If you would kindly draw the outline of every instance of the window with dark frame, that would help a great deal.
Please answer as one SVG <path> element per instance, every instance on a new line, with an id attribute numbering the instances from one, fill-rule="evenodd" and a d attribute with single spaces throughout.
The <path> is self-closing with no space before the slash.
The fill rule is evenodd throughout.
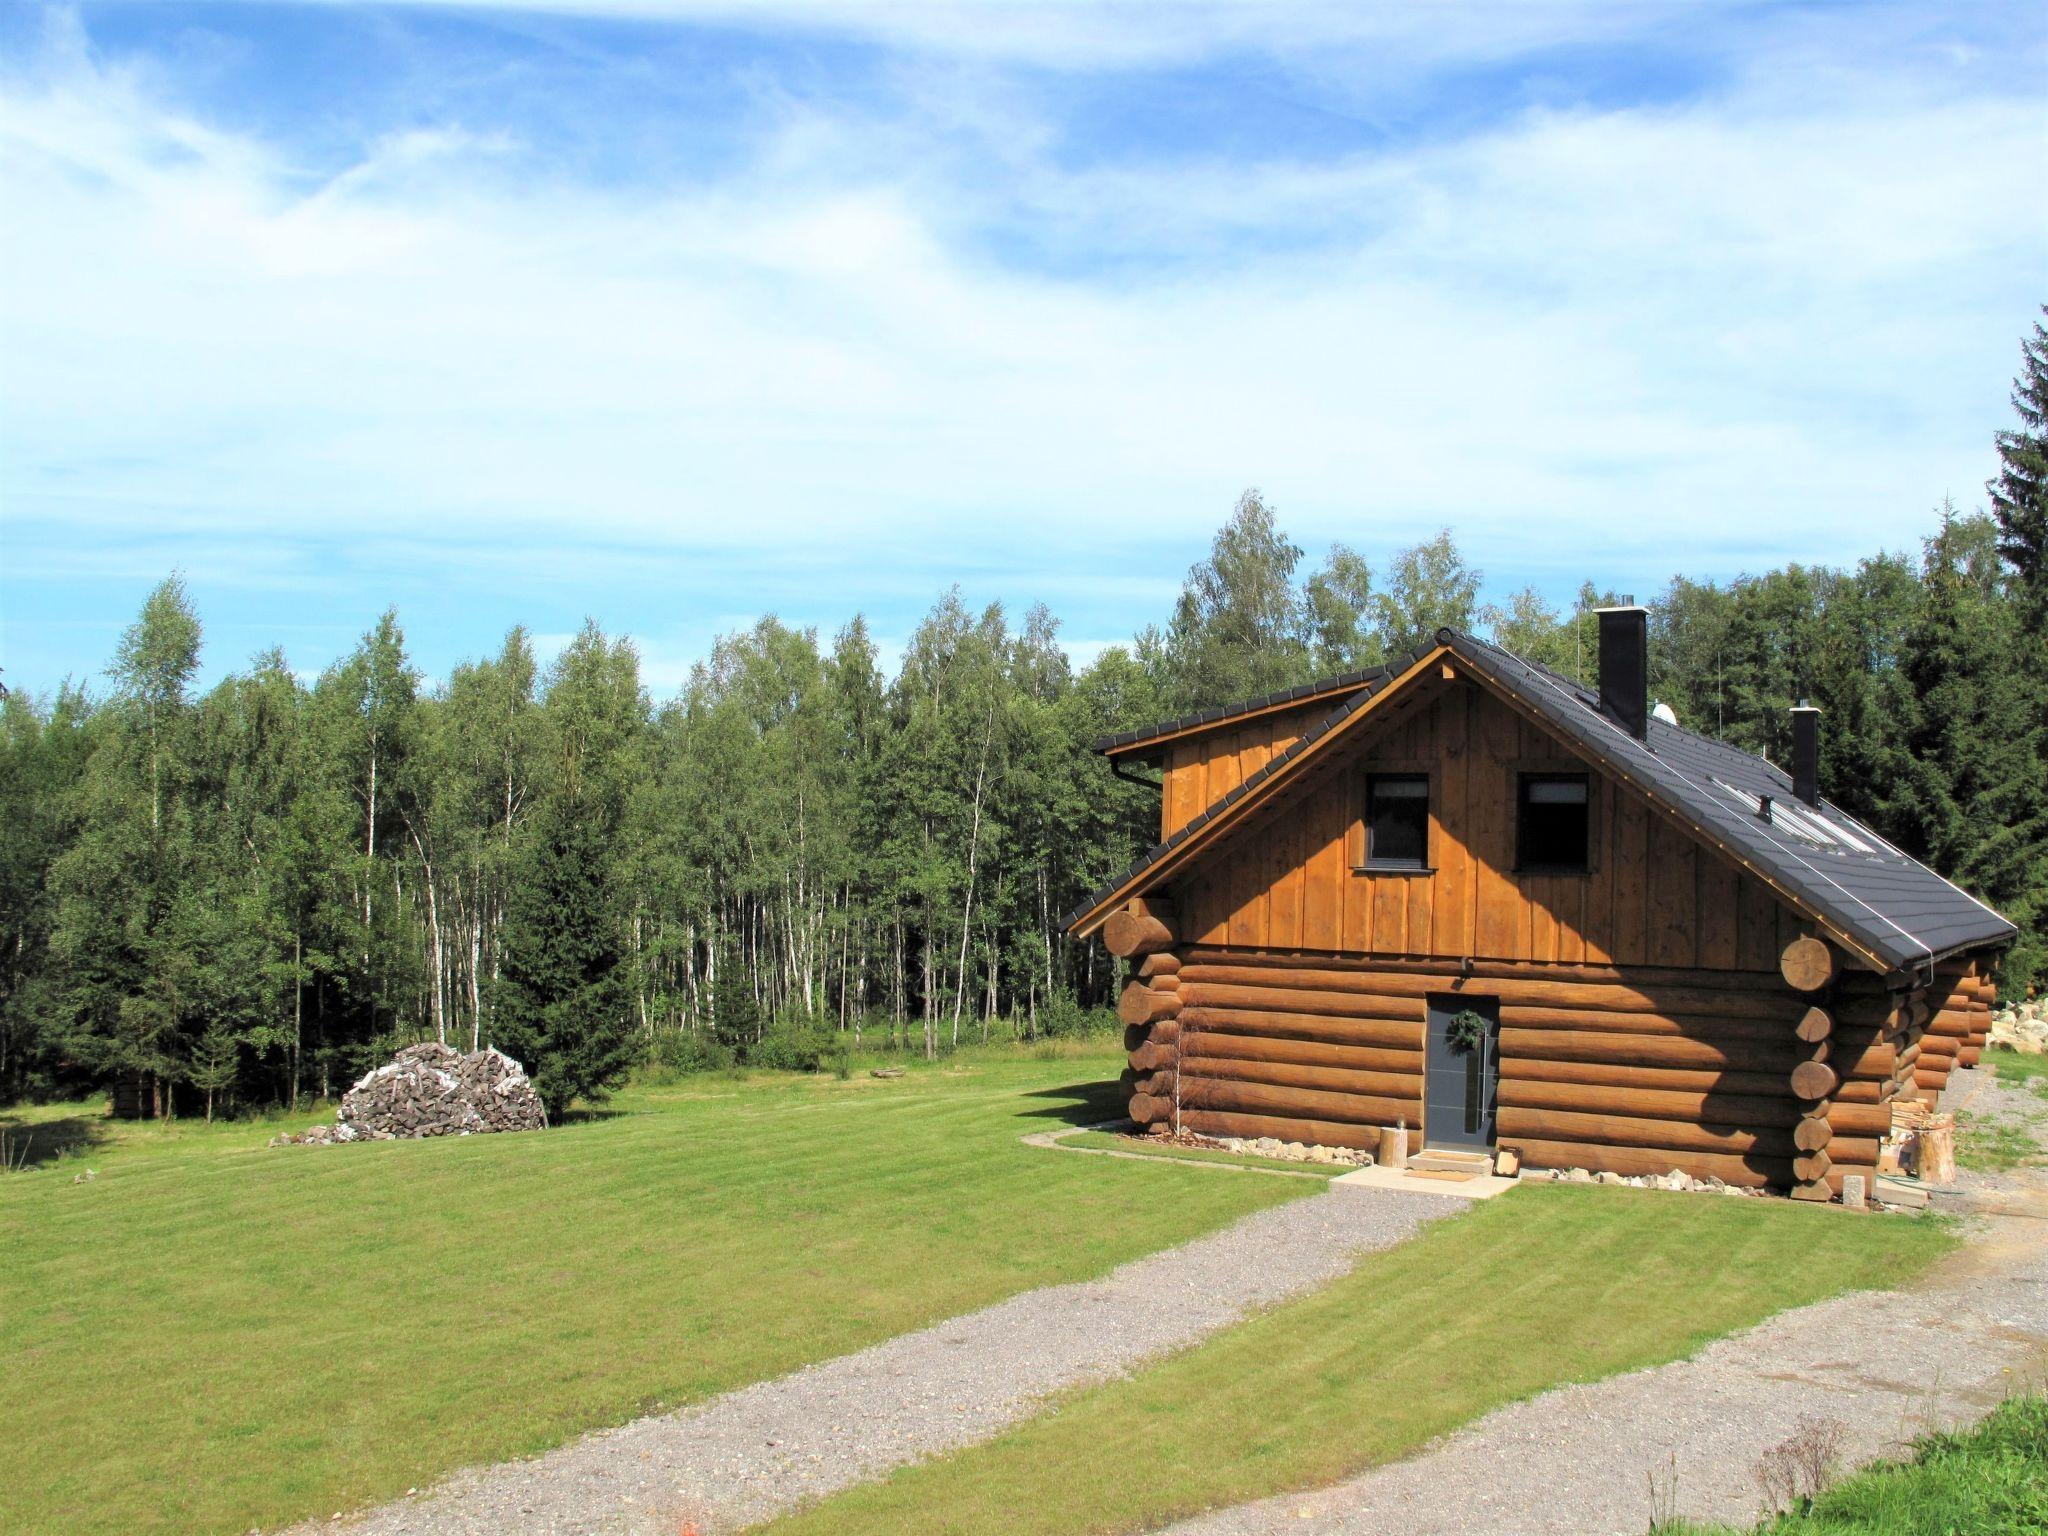
<path id="1" fill-rule="evenodd" d="M 1367 777 L 1366 800 L 1364 867 L 1369 870 L 1427 870 L 1428 866 L 1429 780 L 1427 774 L 1372 774 Z"/>
<path id="2" fill-rule="evenodd" d="M 1522 871 L 1556 873 L 1584 873 L 1589 867 L 1589 817 L 1590 783 L 1588 775 L 1527 773 L 1519 777 L 1517 849 L 1517 869 Z"/>

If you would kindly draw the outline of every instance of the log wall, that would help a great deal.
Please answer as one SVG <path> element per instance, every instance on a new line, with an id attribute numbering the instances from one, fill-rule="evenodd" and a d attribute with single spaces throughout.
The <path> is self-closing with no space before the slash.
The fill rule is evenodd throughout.
<path id="1" fill-rule="evenodd" d="M 1746 1186 L 1802 1189 L 1821 1198 L 1852 1171 L 1872 1178 L 1899 1073 L 1893 1003 L 1877 994 L 1856 999 L 1854 1024 L 1772 977 L 1649 968 L 1541 967 L 1523 964 L 1390 961 L 1191 945 L 1148 958 L 1133 985 L 1148 996 L 1143 1011 L 1159 1016 L 1128 1029 L 1130 1112 L 1140 1123 L 1222 1136 L 1263 1136 L 1371 1150 L 1382 1127 L 1406 1124 L 1419 1147 L 1429 1141 L 1424 1104 L 1426 1016 L 1431 994 L 1496 998 L 1501 1018 L 1497 1142 L 1520 1151 L 1526 1164 L 1636 1173 L 1681 1171 Z M 1793 1086 L 1801 1066 L 1819 1062 L 1828 1092 L 1804 1094 Z M 1151 1000 L 1171 998 L 1170 1018 Z"/>

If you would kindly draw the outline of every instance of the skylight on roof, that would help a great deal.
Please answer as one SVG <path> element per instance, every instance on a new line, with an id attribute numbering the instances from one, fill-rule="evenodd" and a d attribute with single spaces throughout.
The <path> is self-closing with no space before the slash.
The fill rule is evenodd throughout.
<path id="1" fill-rule="evenodd" d="M 1823 812 L 1788 797 L 1772 797 L 1770 823 L 1815 846 L 1872 854 L 1880 851 L 1868 841 Z M 1740 806 L 1750 816 L 1762 818 L 1762 798 L 1717 778 L 1712 781 L 1717 788 Z"/>

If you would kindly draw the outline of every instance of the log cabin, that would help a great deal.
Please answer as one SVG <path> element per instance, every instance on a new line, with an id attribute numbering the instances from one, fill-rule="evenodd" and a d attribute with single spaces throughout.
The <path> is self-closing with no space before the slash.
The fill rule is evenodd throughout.
<path id="1" fill-rule="evenodd" d="M 1159 770 L 1160 842 L 1065 919 L 1073 937 L 1097 935 L 1133 968 L 1119 1000 L 1130 1061 L 1122 1081 L 1130 1118 L 1147 1128 L 1374 1149 L 1381 1129 L 1401 1126 L 1438 1167 L 1472 1166 L 1506 1147 L 1528 1166 L 1691 1176 L 1826 1201 L 1851 1173 L 1871 1180 L 1898 1100 L 1934 1101 L 1954 1066 L 1974 1064 L 1989 1025 L 1992 965 L 2017 935 L 2011 922 L 1821 797 L 1818 782 L 1819 710 L 1793 710 L 1791 770 L 1682 728 L 1647 696 L 1647 613 L 1632 603 L 1599 612 L 1598 687 L 1590 690 L 1475 637 L 1448 629 L 1394 663 L 1106 739 L 1097 746 L 1126 778 L 1139 763 Z"/>

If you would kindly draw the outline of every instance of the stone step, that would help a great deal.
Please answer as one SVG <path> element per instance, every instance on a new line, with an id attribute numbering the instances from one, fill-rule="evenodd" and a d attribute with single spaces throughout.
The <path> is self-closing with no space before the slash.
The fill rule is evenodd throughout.
<path id="1" fill-rule="evenodd" d="M 1460 1149 L 1425 1149 L 1408 1157 L 1407 1164 L 1410 1168 L 1432 1171 L 1485 1174 L 1491 1171 L 1493 1159 L 1489 1154 Z"/>

